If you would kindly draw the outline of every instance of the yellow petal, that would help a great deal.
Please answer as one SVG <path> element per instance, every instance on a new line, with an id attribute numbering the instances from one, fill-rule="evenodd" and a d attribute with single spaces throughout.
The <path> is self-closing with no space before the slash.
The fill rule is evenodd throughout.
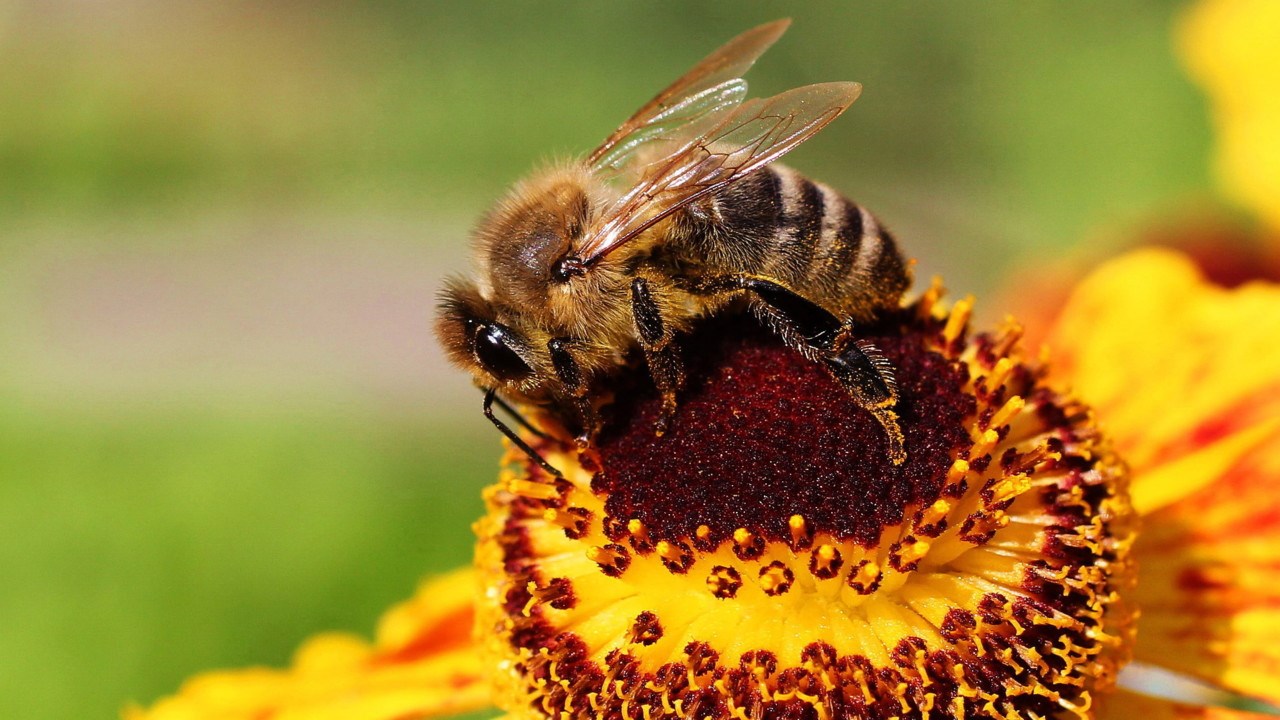
<path id="1" fill-rule="evenodd" d="M 334 633 L 315 636 L 298 649 L 292 666 L 284 670 L 261 668 L 204 673 L 187 681 L 176 695 L 158 701 L 150 709 L 132 708 L 125 711 L 125 720 L 399 720 L 445 715 L 482 708 L 489 704 L 489 688 L 472 645 L 474 575 L 466 569 L 424 583 L 413 598 L 391 609 L 380 621 L 374 644 L 350 635 Z"/>
<path id="2" fill-rule="evenodd" d="M 1133 503 L 1140 513 L 1151 512 L 1212 483 L 1240 458 L 1249 453 L 1280 424 L 1280 288 L 1258 282 L 1227 291 L 1204 282 L 1190 261 L 1174 252 L 1152 249 L 1137 251 L 1106 264 L 1086 279 L 1071 297 L 1049 339 L 1057 373 L 1098 411 L 1101 423 L 1133 470 Z"/>
<path id="3" fill-rule="evenodd" d="M 1135 550 L 1141 570 L 1136 598 L 1141 609 L 1136 657 L 1248 695 L 1280 699 L 1275 680 L 1280 671 L 1280 505 L 1280 287 L 1259 283 L 1228 291 L 1203 282 L 1189 260 L 1167 251 L 1145 250 L 1115 260 L 1088 277 L 1069 302 L 1052 336 L 1061 373 L 1097 411 L 1100 423 L 1132 466 L 1133 502 L 1147 516 Z"/>
<path id="4" fill-rule="evenodd" d="M 1136 546 L 1142 571 L 1136 598 L 1142 610 L 1136 656 L 1245 694 L 1280 702 L 1280 583 L 1280 433 L 1276 431 L 1230 467 L 1219 481 L 1150 515 Z"/>
<path id="5" fill-rule="evenodd" d="M 1181 53 L 1192 75 L 1203 85 L 1210 99 L 1217 143 L 1216 170 L 1226 191 L 1238 201 L 1260 214 L 1274 228 L 1280 228 L 1280 42 L 1280 4 L 1270 0 L 1208 0 L 1198 3 L 1186 17 L 1180 37 Z"/>

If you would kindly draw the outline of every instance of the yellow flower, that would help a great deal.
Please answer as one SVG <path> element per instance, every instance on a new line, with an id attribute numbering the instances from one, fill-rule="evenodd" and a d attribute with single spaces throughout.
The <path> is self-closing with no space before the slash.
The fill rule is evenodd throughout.
<path id="1" fill-rule="evenodd" d="M 1049 361 L 1019 350 L 1015 325 L 971 336 L 964 301 L 943 312 L 935 289 L 872 332 L 900 376 L 908 462 L 888 465 L 878 423 L 854 411 L 822 373 L 749 329 L 713 323 L 699 336 L 691 386 L 672 434 L 656 443 L 644 392 L 624 392 L 598 451 L 584 461 L 549 442 L 540 447 L 567 477 L 558 481 L 518 456 L 487 495 L 489 513 L 479 524 L 478 573 L 442 577 L 385 617 L 372 646 L 342 636 L 311 640 L 288 670 L 250 670 L 202 675 L 148 710 L 128 711 L 129 720 L 421 718 L 498 704 L 514 717 L 734 717 L 1239 717 L 1239 711 L 1182 706 L 1113 688 L 1117 670 L 1132 657 L 1244 694 L 1280 703 L 1280 584 L 1274 583 L 1280 558 L 1280 286 L 1257 283 L 1229 291 L 1205 283 L 1183 256 L 1149 249 L 1110 262 L 1079 285 L 1052 330 Z M 475 643 L 466 639 L 475 615 Z"/>
<path id="2" fill-rule="evenodd" d="M 1238 202 L 1257 213 L 1273 230 L 1280 230 L 1280 46 L 1275 39 L 1280 33 L 1280 4 L 1270 0 L 1206 0 L 1193 7 L 1181 29 L 1181 52 L 1193 76 L 1203 85 L 1210 98 L 1217 145 L 1216 170 L 1225 191 Z"/>
<path id="3" fill-rule="evenodd" d="M 548 460 L 566 471 L 562 482 L 531 466 L 508 474 L 490 492 L 476 560 L 489 593 L 478 606 L 485 651 L 496 671 L 497 701 L 516 717 L 629 717 L 893 718 L 914 710 L 940 717 L 1045 717 L 1064 709 L 1088 717 L 1096 694 L 1108 690 L 1130 647 L 1133 521 L 1125 470 L 1100 437 L 1087 408 L 1047 386 L 1041 366 L 1021 356 L 1016 325 L 969 339 L 967 301 L 942 311 L 936 289 L 862 333 L 892 362 L 900 399 L 896 409 L 908 458 L 894 466 L 884 428 L 855 404 L 821 366 L 803 358 L 747 319 L 710 321 L 690 339 L 690 383 L 670 433 L 656 441 L 651 430 L 662 403 L 656 392 L 623 388 L 588 470 L 571 454 L 546 446 Z"/>

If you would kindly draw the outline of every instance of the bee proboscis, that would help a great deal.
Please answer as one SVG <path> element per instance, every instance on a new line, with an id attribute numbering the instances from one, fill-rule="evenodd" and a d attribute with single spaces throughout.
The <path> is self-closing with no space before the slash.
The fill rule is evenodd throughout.
<path id="1" fill-rule="evenodd" d="M 519 182 L 479 225 L 474 236 L 478 270 L 472 279 L 451 279 L 442 295 L 436 331 L 454 363 L 469 370 L 486 393 L 485 413 L 504 433 L 553 473 L 559 474 L 492 414 L 491 405 L 502 398 L 548 408 L 576 429 L 580 445 L 587 445 L 598 429 L 598 385 L 639 346 L 664 405 L 656 432 L 664 433 L 674 414 L 685 375 L 677 340 L 701 318 L 741 300 L 791 347 L 820 364 L 884 427 L 895 464 L 906 458 L 894 408 L 899 398 L 891 366 L 872 344 L 858 338 L 858 329 L 898 303 L 910 282 L 909 267 L 887 229 L 868 212 L 834 190 L 773 162 L 833 121 L 857 98 L 862 86 L 847 82 L 807 85 L 767 98 L 748 98 L 743 74 L 785 31 L 790 21 L 781 20 L 749 30 L 718 49 L 638 110 L 585 159 L 557 165 Z"/>

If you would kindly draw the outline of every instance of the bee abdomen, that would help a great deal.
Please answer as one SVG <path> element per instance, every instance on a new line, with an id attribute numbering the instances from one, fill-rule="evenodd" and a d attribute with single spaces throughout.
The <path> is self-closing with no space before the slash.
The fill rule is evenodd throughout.
<path id="1" fill-rule="evenodd" d="M 803 295 L 857 321 L 866 321 L 885 308 L 896 306 L 910 281 L 906 263 L 892 235 L 873 215 L 828 186 L 810 180 L 786 167 L 772 166 L 779 179 L 778 186 L 782 210 L 778 232 L 779 245 L 772 268 L 778 278 Z"/>

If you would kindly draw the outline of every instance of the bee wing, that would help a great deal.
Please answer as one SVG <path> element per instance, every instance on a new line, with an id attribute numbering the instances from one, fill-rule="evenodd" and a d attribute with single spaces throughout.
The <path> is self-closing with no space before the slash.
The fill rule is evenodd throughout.
<path id="1" fill-rule="evenodd" d="M 680 139 L 708 131 L 720 123 L 728 113 L 740 105 L 747 95 L 747 83 L 740 79 L 733 79 L 685 97 L 647 118 L 644 123 L 619 138 L 604 152 L 590 163 L 593 170 L 599 177 L 612 178 L 625 173 L 629 174 L 637 170 L 638 157 L 643 156 L 645 164 L 652 164 L 683 150 Z"/>
<path id="2" fill-rule="evenodd" d="M 772 97 L 751 99 L 728 111 L 709 116 L 704 122 L 684 126 L 683 131 L 669 138 L 679 149 L 643 167 L 639 181 L 604 214 L 599 225 L 585 237 L 575 254 L 588 265 L 635 237 L 670 214 L 772 162 L 814 135 L 838 116 L 859 96 L 861 84 L 848 82 L 808 85 Z"/>
<path id="3" fill-rule="evenodd" d="M 745 99 L 747 86 L 740 78 L 754 63 L 788 28 L 791 20 L 783 19 L 759 26 L 741 34 L 716 50 L 648 102 L 612 133 L 588 158 L 588 164 L 597 170 L 621 170 L 629 163 L 637 148 L 668 134 L 670 128 L 696 122 L 709 114 L 715 114 L 739 104 Z"/>

